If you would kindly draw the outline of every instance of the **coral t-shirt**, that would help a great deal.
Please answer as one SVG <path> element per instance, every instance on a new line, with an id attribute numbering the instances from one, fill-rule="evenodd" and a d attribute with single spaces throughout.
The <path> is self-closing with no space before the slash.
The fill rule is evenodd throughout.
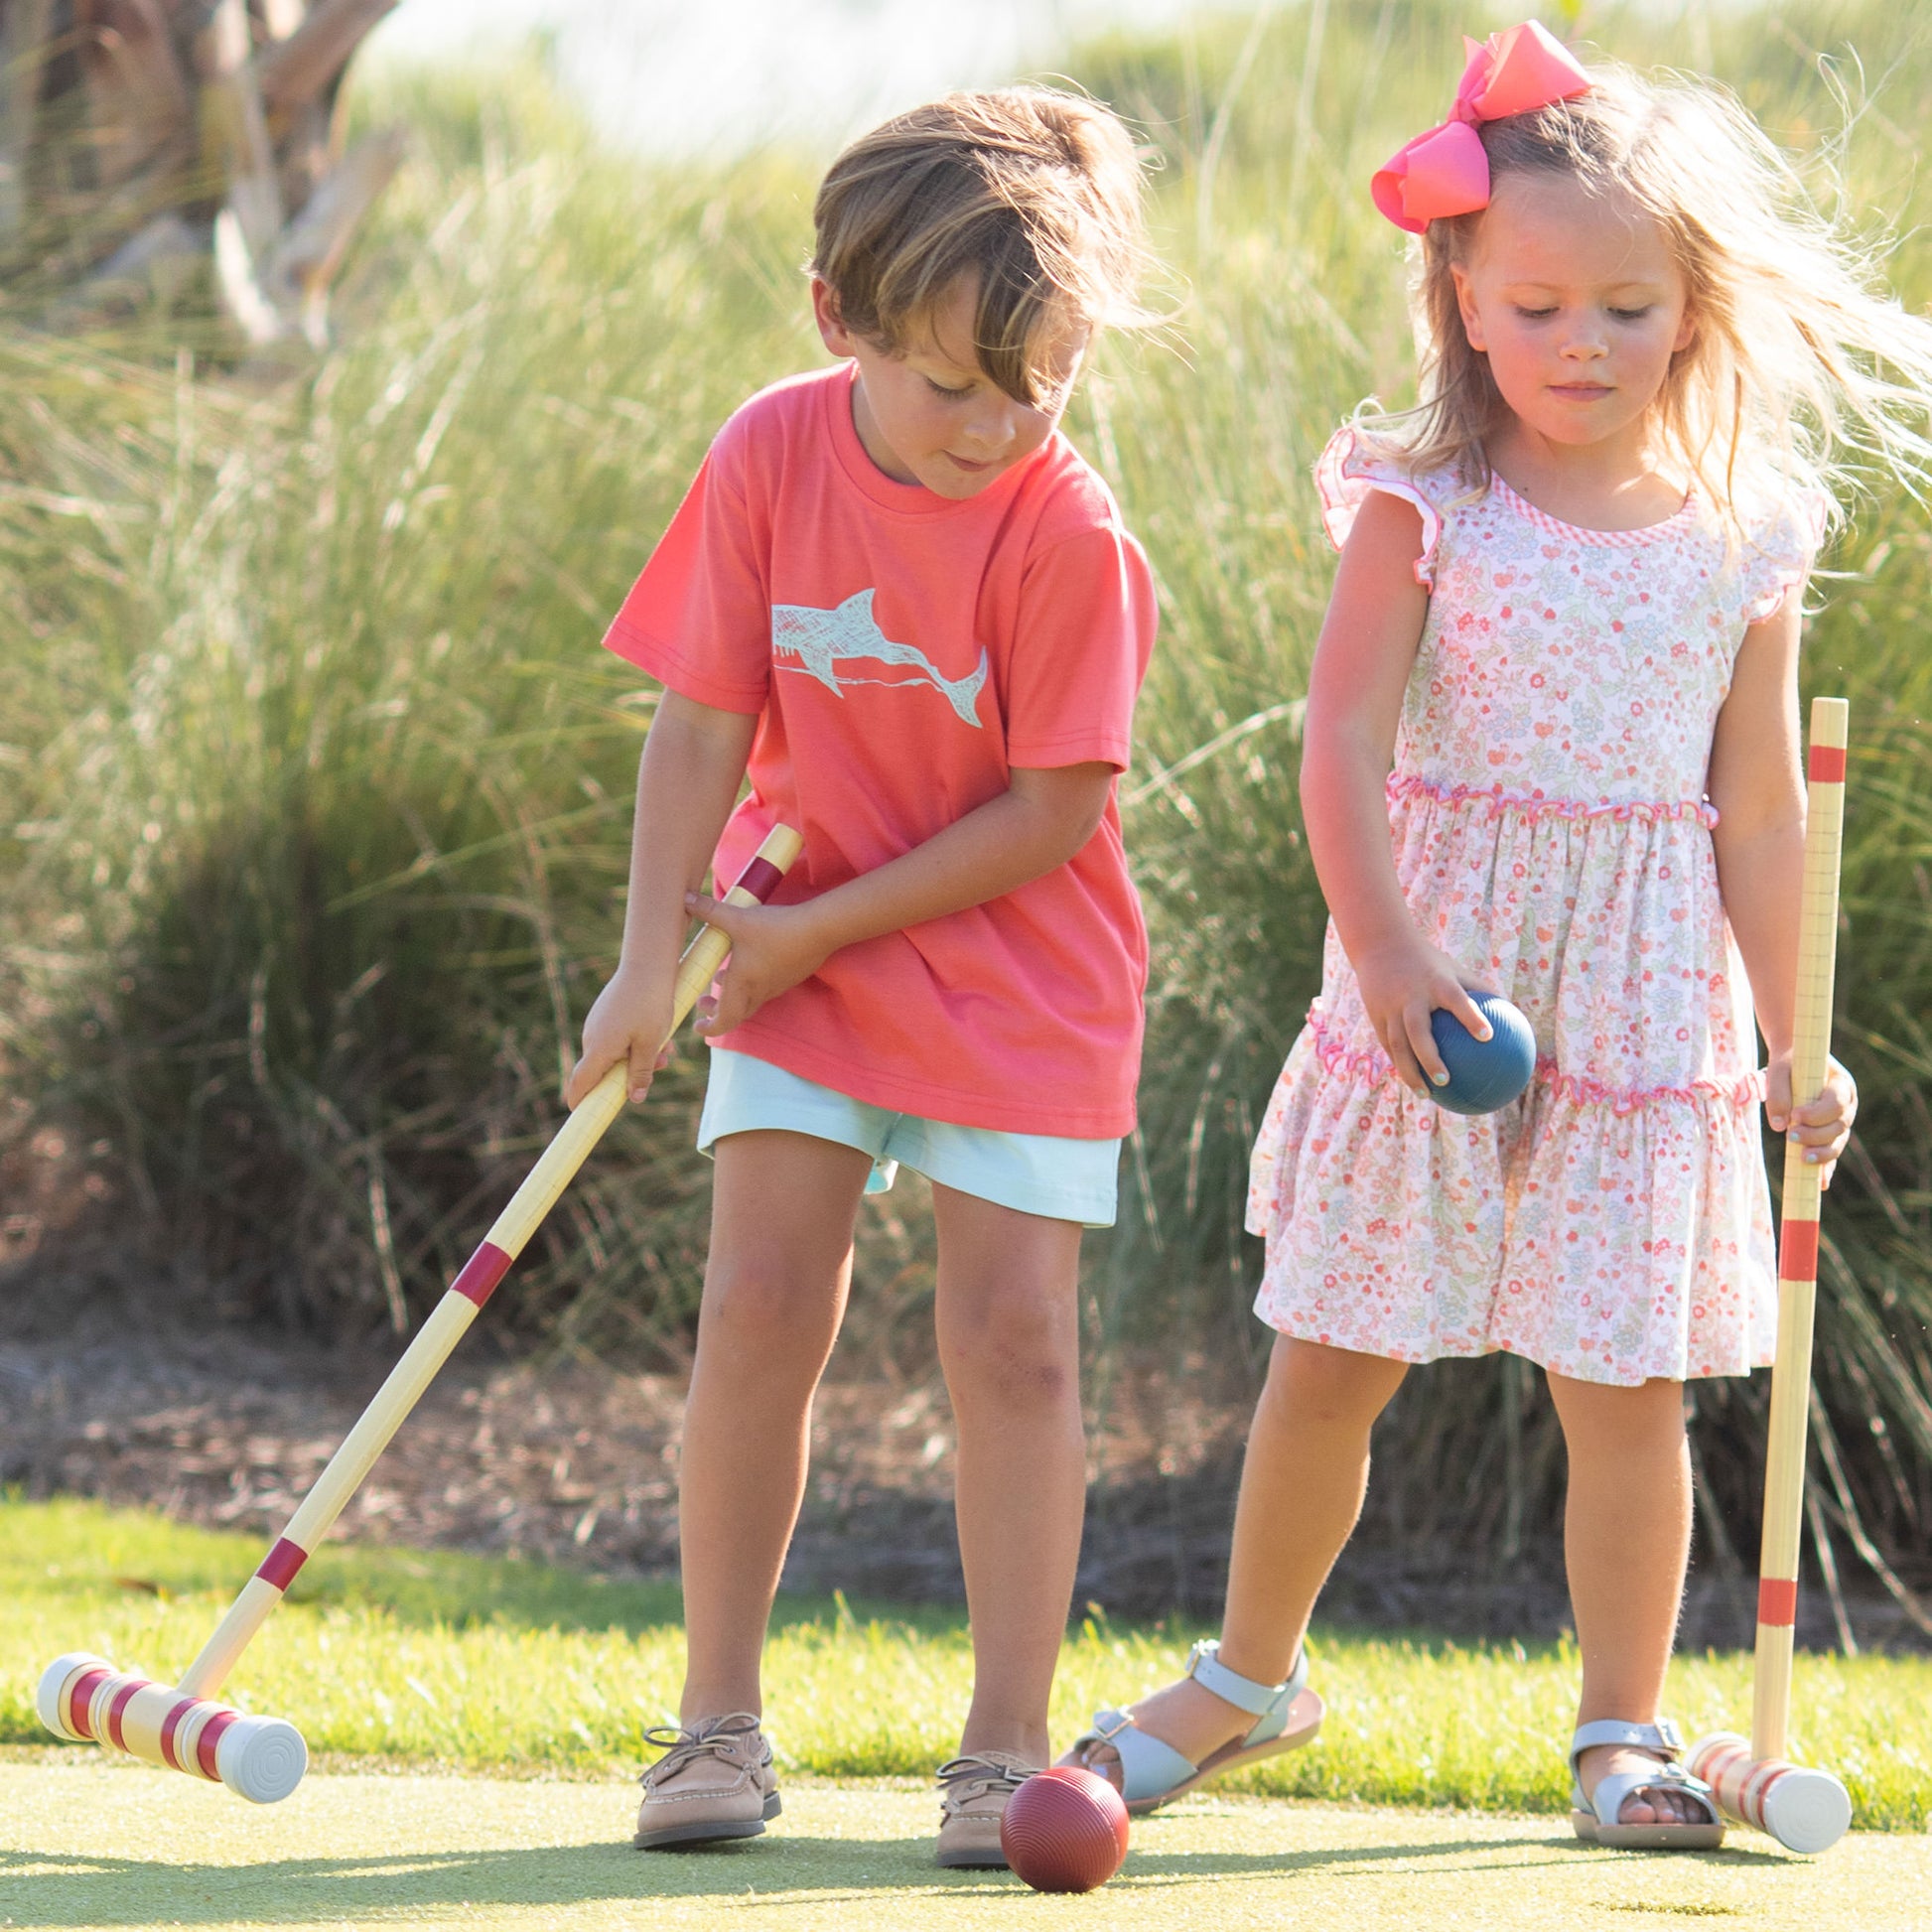
<path id="1" fill-rule="evenodd" d="M 721 838 L 715 871 L 729 882 L 775 821 L 797 827 L 805 846 L 772 902 L 806 899 L 897 858 L 1009 788 L 1011 768 L 1128 762 L 1132 713 L 1156 628 L 1150 570 L 1104 483 L 1059 434 L 972 498 L 956 501 L 886 477 L 866 454 L 851 420 L 853 365 L 842 364 L 767 388 L 731 417 L 607 635 L 608 646 L 692 701 L 759 718 L 747 771 L 751 789 Z M 1101 827 L 1077 856 L 1043 877 L 983 904 L 847 947 L 714 1044 L 760 1058 L 871 1104 L 962 1125 L 1080 1138 L 1111 1138 L 1131 1129 L 1141 1044 L 1147 938 L 1111 794 Z"/>

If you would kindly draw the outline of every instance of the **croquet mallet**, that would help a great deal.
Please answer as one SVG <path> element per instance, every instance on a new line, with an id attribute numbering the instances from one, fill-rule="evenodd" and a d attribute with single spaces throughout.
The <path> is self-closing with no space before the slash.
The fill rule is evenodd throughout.
<path id="1" fill-rule="evenodd" d="M 92 1740 L 145 1761 L 220 1783 L 258 1803 L 276 1802 L 293 1791 L 307 1768 L 307 1749 L 299 1730 L 284 1719 L 241 1712 L 217 1701 L 217 1694 L 242 1654 L 583 1162 L 624 1106 L 628 1065 L 620 1061 L 574 1110 L 410 1344 L 177 1687 L 115 1672 L 102 1658 L 77 1652 L 49 1665 L 38 1686 L 38 1711 L 45 1725 L 63 1740 Z M 731 942 L 721 930 L 707 925 L 684 951 L 676 981 L 671 1029 L 673 1034 L 724 963 Z M 762 902 L 799 853 L 800 835 L 781 825 L 767 836 L 725 899 L 739 906 Z"/>
<path id="2" fill-rule="evenodd" d="M 1688 1757 L 1691 1772 L 1709 1781 L 1725 1816 L 1768 1834 L 1790 1850 L 1813 1855 L 1828 1849 L 1849 1829 L 1852 1802 L 1844 1785 L 1826 1770 L 1792 1764 L 1785 1757 L 1790 1707 L 1822 1192 L 1820 1166 L 1806 1162 L 1804 1147 L 1786 1142 L 1778 1261 L 1779 1322 L 1771 1385 L 1750 1739 L 1725 1731 L 1700 1738 Z M 1808 766 L 1808 816 L 1802 888 L 1792 1061 L 1792 1100 L 1798 1106 L 1822 1092 L 1829 1064 L 1849 713 L 1846 700 L 1814 699 Z"/>

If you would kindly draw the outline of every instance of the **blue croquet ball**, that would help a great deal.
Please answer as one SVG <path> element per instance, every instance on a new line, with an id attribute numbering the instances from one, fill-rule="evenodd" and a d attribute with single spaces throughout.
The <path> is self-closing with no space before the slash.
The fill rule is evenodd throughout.
<path id="1" fill-rule="evenodd" d="M 1445 1109 L 1466 1115 L 1484 1114 L 1508 1105 L 1524 1091 L 1534 1071 L 1536 1052 L 1533 1032 L 1522 1012 L 1495 994 L 1473 993 L 1470 999 L 1492 1028 L 1492 1038 L 1480 1041 L 1449 1011 L 1439 1009 L 1432 1014 L 1432 1030 L 1438 1050 L 1451 1077 L 1446 1086 L 1431 1086 L 1431 1097 Z"/>

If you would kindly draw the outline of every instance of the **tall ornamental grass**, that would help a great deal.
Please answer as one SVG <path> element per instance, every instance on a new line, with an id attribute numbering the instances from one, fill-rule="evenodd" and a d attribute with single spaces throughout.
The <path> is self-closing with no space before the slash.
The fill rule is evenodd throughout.
<path id="1" fill-rule="evenodd" d="M 596 640 L 725 413 L 759 384 L 818 360 L 800 285 L 818 156 L 758 155 L 726 167 L 643 165 L 601 153 L 531 68 L 399 84 L 369 112 L 411 121 L 418 141 L 339 301 L 343 345 L 282 381 L 162 347 L 134 328 L 112 343 L 64 343 L 0 326 L 0 1230 L 23 1283 L 69 1280 L 84 1253 L 313 1328 L 404 1327 L 428 1306 L 556 1121 L 558 1078 L 617 942 L 632 769 L 652 698 Z M 1330 573 L 1307 472 L 1334 421 L 1363 395 L 1412 392 L 1401 239 L 1367 204 L 1371 168 L 1445 109 L 1458 71 L 1465 6 L 1310 3 L 1083 49 L 1070 70 L 1138 121 L 1158 157 L 1157 237 L 1176 273 L 1172 341 L 1105 345 L 1070 428 L 1113 482 L 1160 574 L 1165 627 L 1122 802 L 1156 941 L 1149 1053 L 1119 1231 L 1090 1247 L 1090 1307 L 1100 1380 L 1149 1349 L 1212 1364 L 1203 1386 L 1245 1386 L 1266 1339 L 1245 1313 L 1257 1258 L 1240 1225 L 1249 1138 L 1315 980 L 1322 911 L 1295 805 L 1301 696 Z M 1903 1594 L 1932 1533 L 1932 965 L 1928 965 L 1932 533 L 1922 507 L 1880 482 L 1823 590 L 1806 650 L 1807 685 L 1852 698 L 1855 734 L 1839 1042 L 1864 1092 L 1860 1141 L 1827 1214 L 1814 1521 L 1835 1564 L 1879 1564 Z M 1588 31 L 1624 57 L 1711 66 L 1799 153 L 1841 166 L 1855 205 L 1901 236 L 1890 271 L 1911 302 L 1932 296 L 1916 162 L 1932 48 L 1913 11 L 1862 1 L 1761 13 L 1590 10 Z M 703 1235 L 704 1167 L 688 1150 L 698 1071 L 687 1055 L 569 1193 L 490 1315 L 502 1333 L 676 1359 L 687 1346 Z M 1386 1426 L 1378 1534 L 1510 1558 L 1551 1529 L 1563 1470 L 1551 1417 L 1522 1364 L 1499 1360 L 1415 1375 Z M 855 1329 L 874 1357 L 915 1360 L 930 1282 L 928 1225 L 906 1189 L 868 1211 Z M 1712 1562 L 1751 1567 L 1762 1390 L 1719 1383 L 1699 1392 L 1700 1494 Z"/>
<path id="2" fill-rule="evenodd" d="M 755 369 L 787 367 L 808 353 L 788 266 L 804 177 L 784 164 L 648 179 L 593 153 L 532 71 L 487 86 L 423 88 L 406 105 L 420 142 L 348 296 L 350 344 L 291 387 L 21 337 L 0 339 L 0 436 L 34 486 L 0 493 L 5 737 L 6 1050 L 29 1185 L 50 1163 L 70 1171 L 54 1215 L 89 1186 L 145 1221 L 150 1255 L 186 1259 L 234 1303 L 309 1322 L 408 1321 L 466 1251 L 551 1127 L 586 995 L 615 945 L 632 775 L 652 697 L 596 646 L 601 621 L 671 510 L 706 437 Z M 703 1178 L 687 1155 L 688 1067 L 552 1218 L 511 1319 L 561 1319 L 594 1282 L 603 1323 L 676 1347 L 699 1260 Z"/>

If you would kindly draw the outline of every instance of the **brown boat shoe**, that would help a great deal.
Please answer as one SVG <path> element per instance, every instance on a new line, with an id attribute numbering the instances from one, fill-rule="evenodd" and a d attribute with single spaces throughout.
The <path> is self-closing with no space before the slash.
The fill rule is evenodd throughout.
<path id="1" fill-rule="evenodd" d="M 1007 1801 L 1022 1782 L 1041 1768 L 1015 1754 L 998 1750 L 986 1750 L 956 1757 L 940 1767 L 938 1777 L 942 1813 L 934 1863 L 945 1867 L 1005 1867 L 1008 1862 L 1001 1844 L 1001 1825 Z"/>
<path id="2" fill-rule="evenodd" d="M 769 1745 L 762 1735 L 757 1714 L 741 1712 L 701 1721 L 691 1728 L 659 1727 L 645 1732 L 645 1741 L 665 1752 L 642 1776 L 643 1795 L 633 1844 L 641 1850 L 761 1836 L 766 1822 L 782 1811 Z"/>

